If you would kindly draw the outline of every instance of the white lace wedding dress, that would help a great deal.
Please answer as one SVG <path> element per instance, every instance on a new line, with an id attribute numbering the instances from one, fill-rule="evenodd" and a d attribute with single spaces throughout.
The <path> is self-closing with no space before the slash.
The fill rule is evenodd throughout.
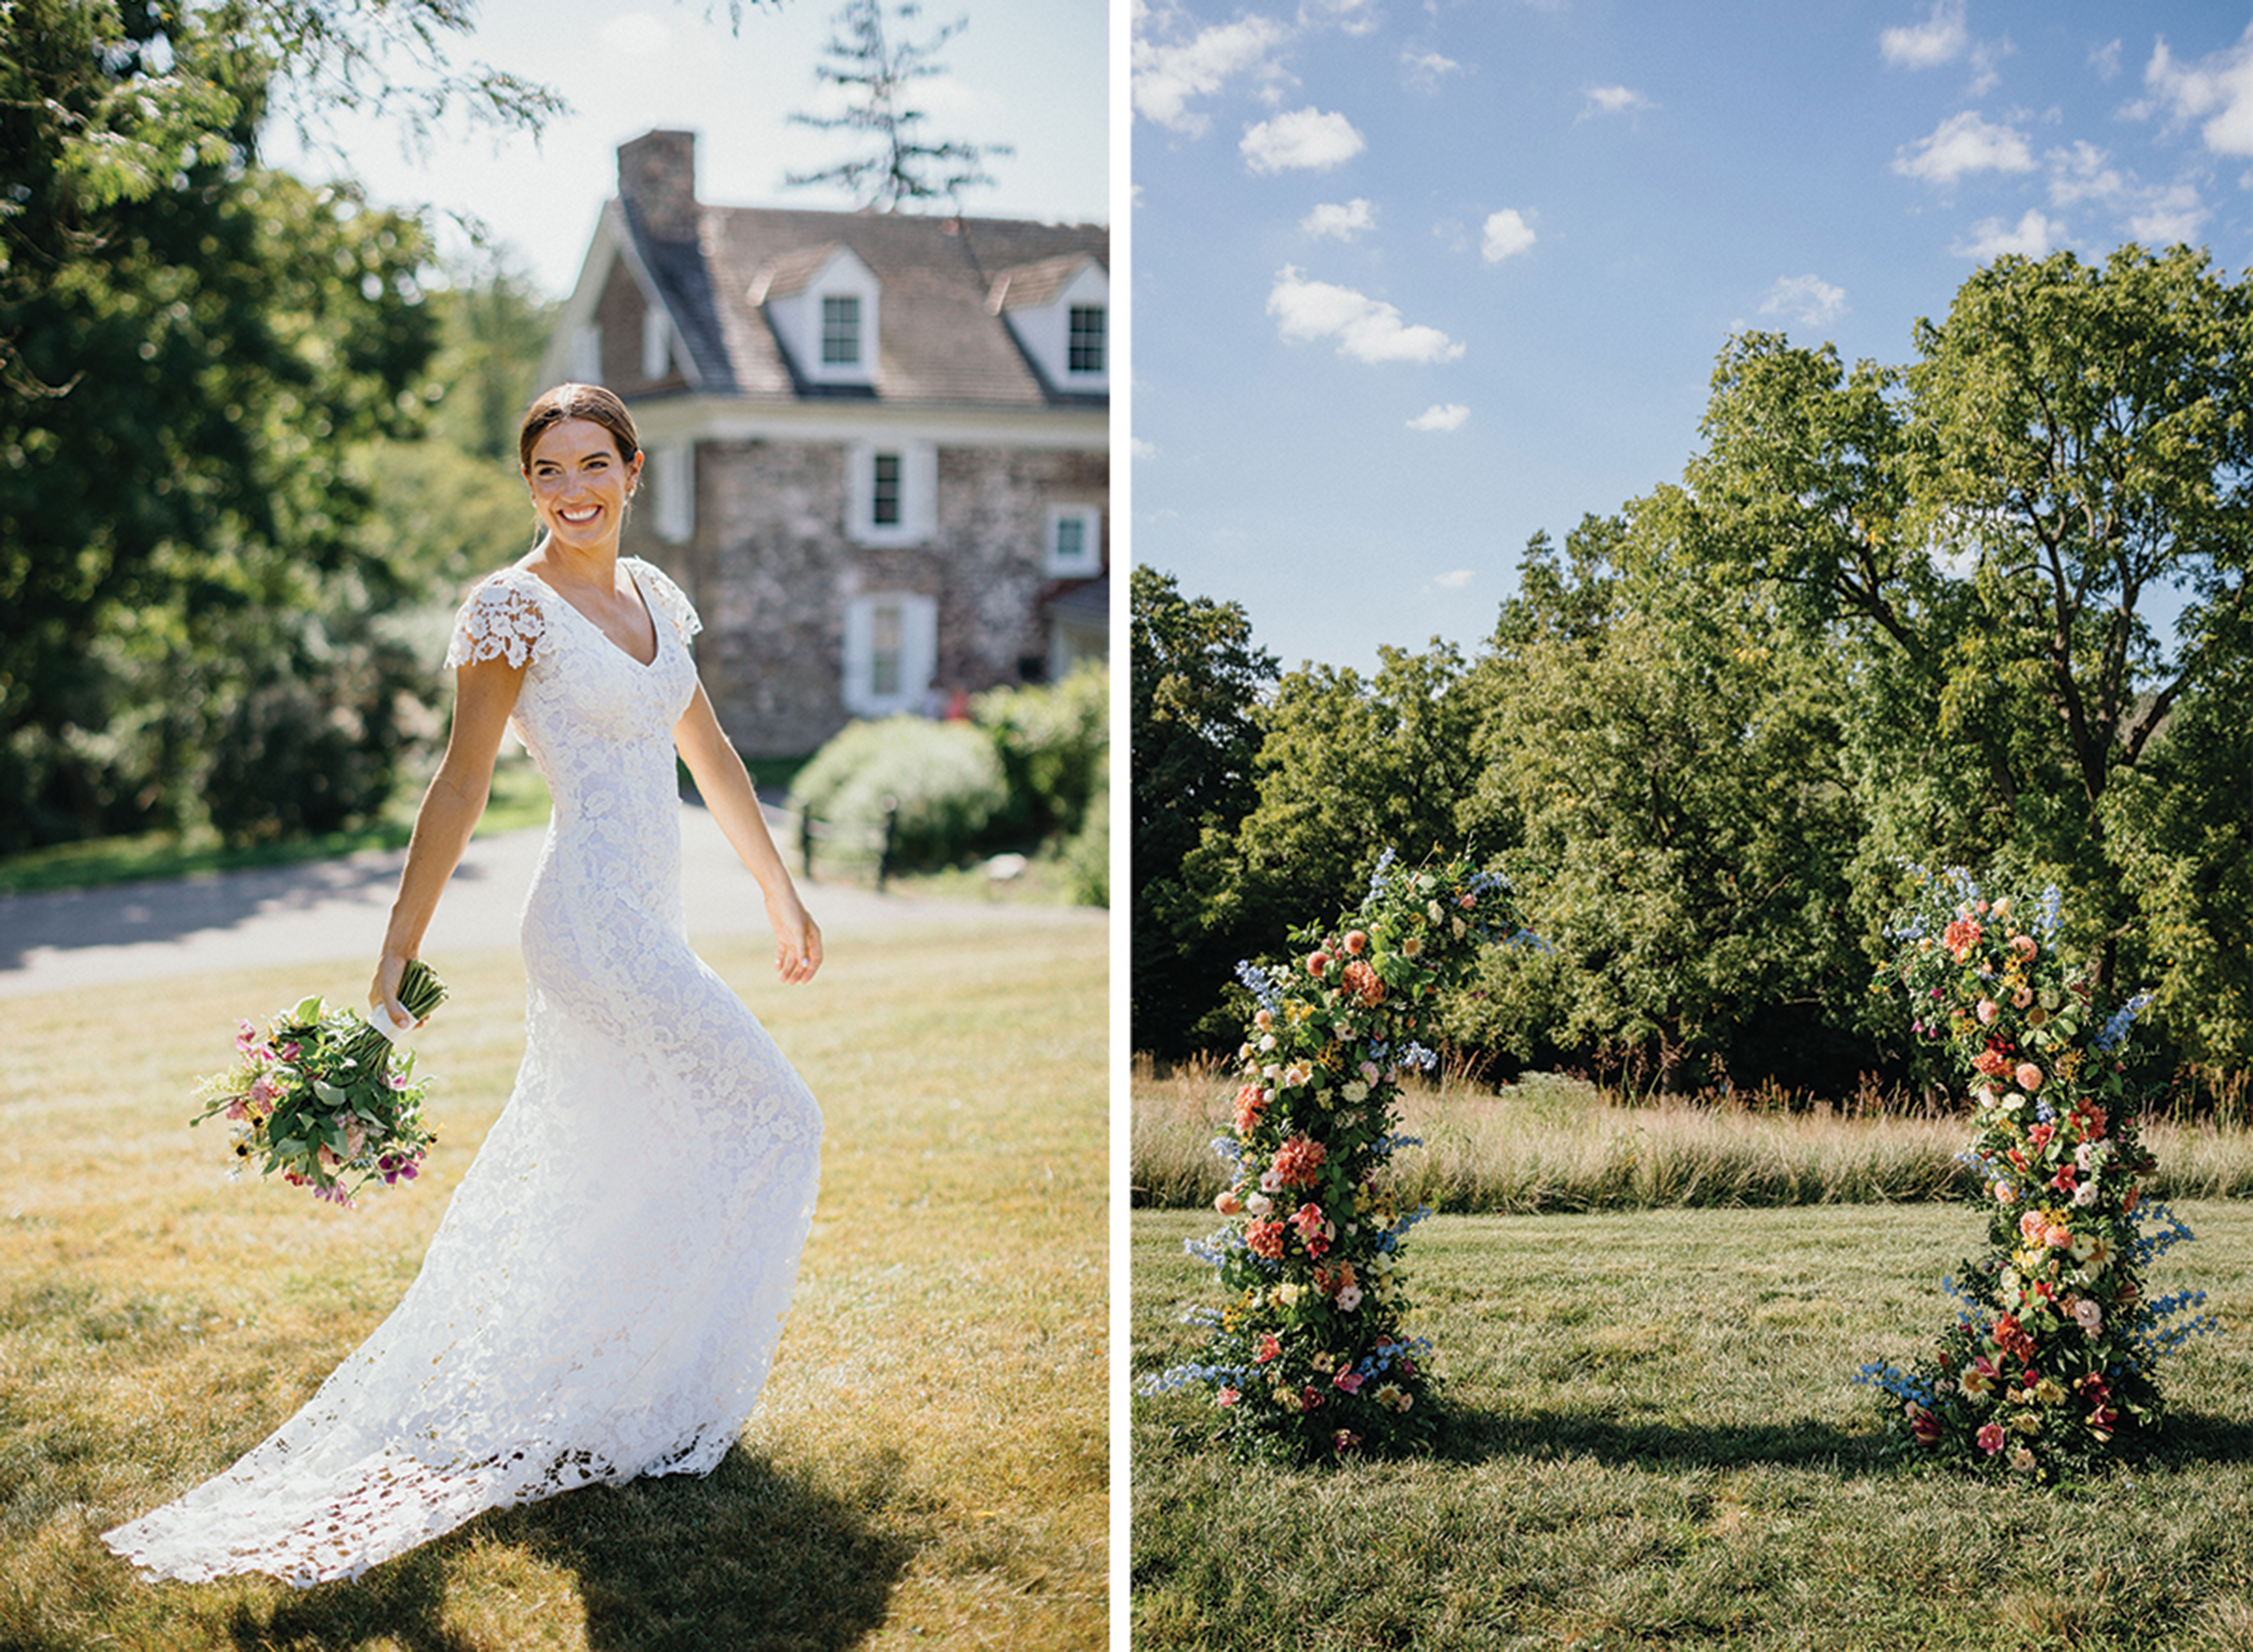
<path id="1" fill-rule="evenodd" d="M 529 570 L 509 569 L 482 583 L 462 609 L 447 661 L 529 661 L 513 720 L 552 788 L 555 814 L 523 916 L 529 989 L 527 1050 L 513 1093 L 455 1194 L 417 1277 L 394 1311 L 290 1420 L 232 1468 L 160 1509 L 104 1534 L 107 1544 L 148 1575 L 197 1580 L 255 1569 L 300 1585 L 356 1575 L 483 1512 L 587 1484 L 713 1468 L 734 1441 L 767 1375 L 814 1207 L 821 1119 L 808 1091 L 744 1005 L 690 950 L 683 932 L 673 728 L 697 682 L 687 645 L 699 624 L 683 593 L 653 566 L 626 558 L 659 635 L 655 660 L 642 666 Z"/>

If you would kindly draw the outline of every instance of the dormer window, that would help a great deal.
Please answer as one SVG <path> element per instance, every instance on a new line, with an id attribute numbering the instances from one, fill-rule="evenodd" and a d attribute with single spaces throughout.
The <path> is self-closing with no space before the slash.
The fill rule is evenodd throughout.
<path id="1" fill-rule="evenodd" d="M 858 297 L 853 295 L 824 295 L 822 300 L 821 360 L 824 367 L 854 366 L 860 362 L 860 305 Z"/>
<path id="2" fill-rule="evenodd" d="M 1071 375 L 1106 375 L 1107 305 L 1072 305 L 1069 310 L 1066 347 L 1066 371 Z"/>
<path id="3" fill-rule="evenodd" d="M 1073 252 L 1010 268 L 994 277 L 988 308 L 1004 319 L 1017 344 L 1050 392 L 1069 395 L 1108 394 L 1108 276 L 1102 265 L 1091 254 Z"/>
<path id="4" fill-rule="evenodd" d="M 760 307 L 797 379 L 803 384 L 874 387 L 881 344 L 881 285 L 873 272 L 850 248 L 834 242 L 776 257 L 761 268 L 751 284 L 749 297 Z"/>

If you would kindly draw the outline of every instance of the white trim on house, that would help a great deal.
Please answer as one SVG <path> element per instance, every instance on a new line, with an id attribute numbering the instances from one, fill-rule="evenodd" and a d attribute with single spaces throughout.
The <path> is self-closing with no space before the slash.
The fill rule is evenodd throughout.
<path id="1" fill-rule="evenodd" d="M 694 536 L 696 513 L 695 460 L 693 445 L 682 442 L 648 446 L 650 481 L 653 490 L 652 525 L 659 538 L 673 545 L 686 543 Z"/>
<path id="2" fill-rule="evenodd" d="M 650 380 L 663 379 L 673 363 L 673 329 L 667 311 L 662 303 L 652 300 L 645 289 L 641 329 L 641 377 Z"/>
<path id="3" fill-rule="evenodd" d="M 937 529 L 937 449 L 932 442 L 877 440 L 853 441 L 847 448 L 844 524 L 846 534 L 857 543 L 874 546 L 904 546 L 928 543 Z"/>
<path id="4" fill-rule="evenodd" d="M 1108 453 L 1111 419 L 1103 408 L 977 406 L 953 409 L 943 404 L 904 405 L 870 402 L 746 403 L 728 397 L 686 395 L 656 398 L 634 405 L 636 422 L 646 442 L 697 439 L 729 441 L 778 440 L 798 442 L 927 441 L 942 447 L 1002 447 Z"/>
<path id="5" fill-rule="evenodd" d="M 844 606 L 842 699 L 848 712 L 860 717 L 878 717 L 919 710 L 934 681 L 937 651 L 937 601 L 929 596 L 912 592 L 875 591 L 847 597 Z"/>
<path id="6" fill-rule="evenodd" d="M 1057 504 L 1049 506 L 1044 538 L 1044 572 L 1053 579 L 1093 578 L 1105 569 L 1101 538 L 1102 510 L 1097 504 Z"/>
<path id="7" fill-rule="evenodd" d="M 754 289 L 750 298 L 761 306 L 771 328 L 801 377 L 813 384 L 874 385 L 881 345 L 881 282 L 851 247 L 839 246 L 807 280 L 788 292 Z M 850 332 L 835 327 L 825 313 L 830 300 L 849 301 L 854 312 Z M 841 341 L 851 343 L 851 354 L 841 353 L 836 347 Z"/>
<path id="8" fill-rule="evenodd" d="M 1090 256 L 1048 303 L 1036 306 L 1005 306 L 1001 314 L 1022 348 L 1035 361 L 1051 390 L 1067 393 L 1109 394 L 1109 364 L 1112 349 L 1108 319 L 1109 298 L 1108 276 L 1101 265 Z M 1100 367 L 1073 369 L 1071 359 L 1071 320 L 1074 308 L 1104 311 Z"/>

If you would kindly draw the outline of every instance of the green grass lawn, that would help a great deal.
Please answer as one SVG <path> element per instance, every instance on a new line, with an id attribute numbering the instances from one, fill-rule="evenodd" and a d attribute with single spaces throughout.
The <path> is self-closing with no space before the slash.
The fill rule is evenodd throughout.
<path id="1" fill-rule="evenodd" d="M 780 989 L 761 943 L 707 948 L 810 1081 L 827 1118 L 821 1199 L 775 1371 L 739 1447 L 709 1479 L 636 1482 L 489 1515 L 357 1581 L 298 1593 L 264 1579 L 144 1585 L 97 1536 L 223 1467 L 279 1423 L 397 1300 L 467 1159 L 505 1097 L 521 1049 L 523 975 L 513 954 L 434 958 L 455 992 L 421 1041 L 442 1139 L 424 1180 L 339 1213 L 288 1188 L 223 1182 L 224 1135 L 184 1128 L 192 1076 L 228 1064 L 233 1017 L 272 1013 L 310 988 L 357 1000 L 365 971 L 342 964 L 11 1001 L 0 1135 L 0 1648 L 362 1648 L 399 1652 L 591 1648 L 1088 1647 L 1102 1644 L 1106 1619 L 1105 932 L 1095 923 L 844 941 L 810 988 Z"/>
<path id="2" fill-rule="evenodd" d="M 1136 1648 L 1269 1649 L 1581 1647 L 1921 1648 L 2248 1647 L 2253 1630 L 2253 1205 L 2204 1201 L 2178 1207 L 2199 1236 L 2154 1263 L 2153 1288 L 2204 1287 L 2226 1332 L 2196 1342 L 2165 1369 L 2172 1417 L 2147 1455 L 2091 1484 L 2057 1491 L 1913 1469 L 1884 1454 L 1869 1392 L 1847 1380 L 1868 1359 L 1909 1359 L 1946 1316 L 1936 1280 L 1979 1243 L 1979 1217 L 1962 1206 L 1921 1205 L 1437 1218 L 1418 1229 L 1409 1252 L 1418 1331 L 1434 1341 L 1456 1419 L 1435 1459 L 1302 1470 L 1245 1467 L 1210 1442 L 1210 1403 L 1197 1391 L 1134 1401 L 1132 1609 Z M 1145 1212 L 1134 1216 L 1134 1367 L 1159 1369 L 1198 1346 L 1179 1309 L 1214 1299 L 1210 1271 L 1180 1251 L 1218 1224 L 1209 1213 Z"/>

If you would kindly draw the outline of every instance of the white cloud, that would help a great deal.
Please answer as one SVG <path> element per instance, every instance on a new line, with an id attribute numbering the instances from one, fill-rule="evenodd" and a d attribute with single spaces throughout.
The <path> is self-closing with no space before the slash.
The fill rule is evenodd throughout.
<path id="1" fill-rule="evenodd" d="M 1189 99 L 1217 94 L 1231 79 L 1249 71 L 1269 71 L 1268 54 L 1290 37 L 1286 25 L 1257 15 L 1247 15 L 1230 23 L 1204 29 L 1187 41 L 1164 44 L 1151 40 L 1139 30 L 1131 51 L 1133 103 L 1144 117 L 1165 128 L 1195 135 L 1206 130 L 1208 117 L 1188 108 Z M 1148 21 L 1148 12 L 1138 15 L 1138 23 Z"/>
<path id="2" fill-rule="evenodd" d="M 1345 33 L 1352 36 L 1365 35 L 1374 30 L 1381 21 L 1370 0 L 1302 0 L 1297 19 L 1303 26 L 1318 27 L 1326 23 L 1335 23 Z"/>
<path id="3" fill-rule="evenodd" d="M 1770 288 L 1758 309 L 1765 314 L 1780 314 L 1805 327 L 1824 327 L 1847 313 L 1846 291 L 1809 274 L 1778 279 Z"/>
<path id="4" fill-rule="evenodd" d="M 1464 569 L 1451 571 L 1435 575 L 1432 581 L 1432 585 L 1443 589 L 1457 590 L 1467 588 L 1475 576 L 1474 570 Z"/>
<path id="5" fill-rule="evenodd" d="M 1470 409 L 1465 405 L 1454 404 L 1437 404 L 1417 417 L 1406 421 L 1407 429 L 1424 432 L 1451 432 L 1461 427 L 1469 417 Z M 1468 581 L 1469 574 L 1465 572 L 1459 576 L 1442 575 L 1440 581 L 1444 586 L 1452 577 L 1458 584 Z"/>
<path id="6" fill-rule="evenodd" d="M 2130 188 L 2126 176 L 2110 163 L 2108 153 L 2085 140 L 2077 140 L 2066 147 L 2050 151 L 2044 157 L 2049 168 L 2048 198 L 2053 206 L 2067 207 L 2091 199 L 2104 204 L 2119 201 Z"/>
<path id="7" fill-rule="evenodd" d="M 1586 119 L 1600 114 L 1615 114 L 1642 109 L 1653 109 L 1659 106 L 1641 93 L 1623 85 L 1590 87 L 1586 94 L 1586 102 L 1576 119 Z"/>
<path id="8" fill-rule="evenodd" d="M 2015 225 L 2008 225 L 1999 217 L 1981 221 L 1972 226 L 1971 238 L 1951 249 L 1958 255 L 1985 262 L 2005 254 L 2018 254 L 2031 258 L 2045 257 L 2062 237 L 2063 222 L 2048 219 L 2037 209 L 2029 208 Z"/>
<path id="9" fill-rule="evenodd" d="M 1267 299 L 1266 312 L 1278 319 L 1280 335 L 1287 340 L 1338 339 L 1339 354 L 1368 363 L 1401 361 L 1431 363 L 1449 361 L 1463 355 L 1465 346 L 1429 326 L 1405 324 L 1397 307 L 1342 286 L 1307 280 L 1295 267 L 1284 268 Z"/>
<path id="10" fill-rule="evenodd" d="M 1130 455 L 1135 461 L 1154 460 L 1158 456 L 1158 451 L 1156 444 L 1141 436 L 1132 436 L 1130 440 Z"/>
<path id="11" fill-rule="evenodd" d="M 1941 67 L 1963 54 L 1969 41 L 1965 23 L 1963 0 L 1935 0 L 1923 21 L 1913 25 L 1886 28 L 1879 37 L 1882 58 L 1893 66 L 1916 69 Z"/>
<path id="12" fill-rule="evenodd" d="M 2169 246 L 2178 242 L 2195 243 L 2208 214 L 2194 185 L 2185 183 L 2150 193 L 2143 202 L 2141 209 L 2129 215 L 2129 227 L 2137 239 L 2149 245 Z"/>
<path id="13" fill-rule="evenodd" d="M 1312 107 L 1279 115 L 1248 128 L 1238 146 L 1252 173 L 1270 174 L 1295 169 L 1320 171 L 1331 169 L 1365 150 L 1366 140 L 1342 114 L 1323 112 Z"/>
<path id="14" fill-rule="evenodd" d="M 1373 228 L 1373 214 L 1371 202 L 1363 198 L 1356 198 L 1345 204 L 1319 204 L 1299 222 L 1302 232 L 1315 237 L 1329 237 L 1347 242 L 1358 232 Z"/>
<path id="15" fill-rule="evenodd" d="M 1436 52 L 1427 51 L 1420 52 L 1412 47 L 1403 47 L 1400 59 L 1402 82 L 1412 89 L 1424 92 L 1433 92 L 1447 74 L 1461 71 L 1463 65 Z"/>
<path id="16" fill-rule="evenodd" d="M 1536 232 L 1516 209 L 1501 209 L 1485 219 L 1480 253 L 1488 263 L 1499 263 L 1513 255 L 1529 250 L 1537 240 Z"/>
<path id="17" fill-rule="evenodd" d="M 2158 39 L 2143 78 L 2147 88 L 2181 121 L 2203 121 L 2199 130 L 2208 148 L 2219 154 L 2253 157 L 2253 26 L 2237 44 L 2188 64 L 2177 64 L 2163 38 Z"/>
<path id="18" fill-rule="evenodd" d="M 2123 43 L 2121 38 L 2116 38 L 2103 46 L 2091 50 L 2088 60 L 2096 70 L 2101 81 L 2108 82 L 2115 78 L 2120 70 Z"/>
<path id="19" fill-rule="evenodd" d="M 1976 111 L 1965 111 L 1943 120 L 1932 134 L 1899 151 L 1892 170 L 1943 188 L 1952 186 L 1966 174 L 1985 170 L 2022 172 L 2033 170 L 2036 164 L 2024 136 L 2012 127 L 1987 123 Z"/>

